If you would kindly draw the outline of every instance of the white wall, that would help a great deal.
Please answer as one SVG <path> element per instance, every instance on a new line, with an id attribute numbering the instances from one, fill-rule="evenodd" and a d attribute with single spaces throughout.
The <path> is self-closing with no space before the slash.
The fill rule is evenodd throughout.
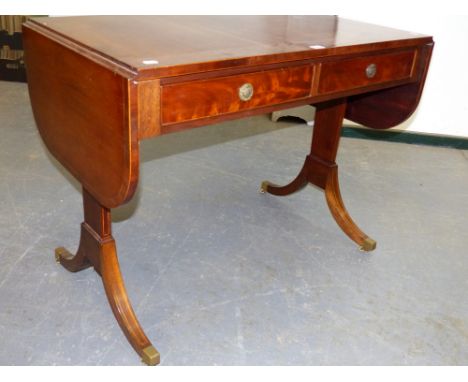
<path id="1" fill-rule="evenodd" d="M 363 15 L 349 13 L 339 15 L 342 17 L 430 35 L 434 37 L 435 45 L 429 71 L 421 101 L 415 114 L 406 122 L 396 128 L 411 131 L 457 136 L 468 137 L 468 16 L 406 15 Z"/>

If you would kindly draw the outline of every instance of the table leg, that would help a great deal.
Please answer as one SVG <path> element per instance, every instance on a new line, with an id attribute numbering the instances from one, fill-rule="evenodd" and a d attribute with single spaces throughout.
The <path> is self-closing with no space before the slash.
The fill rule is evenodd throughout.
<path id="1" fill-rule="evenodd" d="M 81 226 L 81 233 L 80 244 L 77 252 L 74 256 L 64 248 L 57 248 L 55 252 L 56 260 L 68 270 L 72 272 L 76 272 L 92 266 L 101 276 L 108 300 L 116 319 L 129 342 L 145 363 L 149 365 L 159 364 L 160 358 L 158 351 L 154 348 L 141 327 L 131 305 L 125 288 L 118 261 L 115 241 L 111 233 L 111 214 L 109 209 L 102 206 L 83 188 L 84 220 Z"/>
<path id="2" fill-rule="evenodd" d="M 341 197 L 338 180 L 338 167 L 335 161 L 341 133 L 341 128 L 346 108 L 346 99 L 340 99 L 327 102 L 317 105 L 311 150 L 305 161 L 302 169 L 292 182 L 284 186 L 278 186 L 267 181 L 261 183 L 261 192 L 267 192 L 274 195 L 285 196 L 297 191 L 310 183 L 324 190 L 327 203 L 333 217 L 342 230 L 365 251 L 370 251 L 376 248 L 376 242 L 359 229 L 350 216 L 345 207 Z"/>

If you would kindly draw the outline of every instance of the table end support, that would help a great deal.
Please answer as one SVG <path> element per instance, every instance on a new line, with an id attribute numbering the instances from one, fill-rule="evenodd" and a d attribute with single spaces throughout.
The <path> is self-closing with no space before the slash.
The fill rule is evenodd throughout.
<path id="1" fill-rule="evenodd" d="M 352 219 L 346 209 L 341 196 L 338 179 L 338 167 L 335 161 L 339 143 L 342 123 L 346 108 L 346 99 L 339 99 L 316 105 L 317 109 L 310 154 L 306 157 L 303 167 L 295 179 L 285 186 L 278 186 L 267 181 L 261 182 L 260 193 L 268 193 L 279 196 L 286 196 L 298 191 L 310 183 L 316 186 L 324 191 L 329 209 L 335 221 L 347 236 L 359 245 L 360 250 L 371 251 L 376 248 L 376 242 L 363 232 L 360 229 Z"/>
<path id="2" fill-rule="evenodd" d="M 108 301 L 115 317 L 121 329 L 129 342 L 145 364 L 150 365 L 157 365 L 160 361 L 160 354 L 151 343 L 144 332 L 137 318 L 130 302 L 119 266 L 115 241 L 111 233 L 111 215 L 109 209 L 101 205 L 83 188 L 84 214 L 85 218 L 81 226 L 81 234 L 79 247 L 75 256 L 61 246 L 55 250 L 55 260 L 70 272 L 77 272 L 92 266 L 101 277 Z"/>

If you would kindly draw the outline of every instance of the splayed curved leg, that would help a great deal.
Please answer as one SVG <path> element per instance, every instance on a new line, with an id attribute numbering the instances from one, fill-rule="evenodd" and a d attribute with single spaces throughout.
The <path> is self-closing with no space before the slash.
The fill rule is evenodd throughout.
<path id="1" fill-rule="evenodd" d="M 158 351 L 154 348 L 141 327 L 137 319 L 128 297 L 120 270 L 118 261 L 115 241 L 111 233 L 111 221 L 110 210 L 100 205 L 87 191 L 83 190 L 84 211 L 85 219 L 81 226 L 81 235 L 79 248 L 75 257 L 63 248 L 56 248 L 56 260 L 68 270 L 72 272 L 76 272 L 91 266 L 101 275 L 106 294 L 113 313 L 128 341 L 146 364 L 155 366 L 161 360 Z"/>
<path id="2" fill-rule="evenodd" d="M 56 261 L 69 271 L 72 272 L 77 272 L 93 266 L 100 275 L 99 258 L 99 236 L 86 221 L 81 224 L 81 234 L 79 247 L 76 254 L 74 255 L 65 248 L 61 247 L 55 249 L 55 255 Z"/>
<path id="3" fill-rule="evenodd" d="M 108 300 L 115 317 L 129 342 L 145 363 L 149 365 L 157 365 L 160 361 L 160 356 L 145 334 L 135 314 L 128 297 L 120 270 L 117 256 L 115 242 L 111 236 L 101 242 L 100 264 L 102 279 Z"/>
<path id="4" fill-rule="evenodd" d="M 298 191 L 305 187 L 308 183 L 307 174 L 307 169 L 304 165 L 302 169 L 294 180 L 288 184 L 284 186 L 279 186 L 275 184 L 268 181 L 264 181 L 261 183 L 260 192 L 263 193 L 268 193 L 279 196 L 284 196 L 289 195 Z"/>
<path id="5" fill-rule="evenodd" d="M 338 169 L 336 165 L 330 169 L 325 186 L 325 195 L 328 206 L 334 219 L 347 236 L 359 245 L 361 250 L 370 251 L 376 248 L 376 242 L 364 233 L 360 229 L 352 219 L 345 207 L 340 192 L 338 178 Z"/>
<path id="6" fill-rule="evenodd" d="M 346 107 L 346 99 L 328 101 L 317 105 L 311 150 L 310 154 L 306 157 L 304 165 L 299 174 L 290 184 L 282 187 L 274 185 L 266 181 L 261 184 L 261 191 L 276 195 L 288 195 L 299 190 L 309 183 L 313 184 L 325 191 L 326 200 L 333 217 L 345 234 L 358 244 L 362 250 L 371 251 L 376 247 L 376 242 L 361 231 L 351 218 L 344 205 L 340 192 L 338 180 L 338 168 L 335 161 L 339 143 L 342 123 Z"/>
<path id="7" fill-rule="evenodd" d="M 61 247 L 55 249 L 55 256 L 56 262 L 60 264 L 64 267 L 71 272 L 77 272 L 92 266 L 92 265 L 88 260 L 86 256 L 85 252 L 82 247 L 81 244 L 75 256 L 65 248 Z M 80 243 L 83 242 L 83 239 L 80 239 Z"/>

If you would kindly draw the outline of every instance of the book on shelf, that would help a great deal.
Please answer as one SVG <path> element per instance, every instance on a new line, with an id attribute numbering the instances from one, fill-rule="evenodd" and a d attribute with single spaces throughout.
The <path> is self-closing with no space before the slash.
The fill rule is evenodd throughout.
<path id="1" fill-rule="evenodd" d="M 0 48 L 0 59 L 7 60 L 17 60 L 22 59 L 24 53 L 23 50 L 11 49 L 7 46 L 4 46 Z"/>
<path id="2" fill-rule="evenodd" d="M 26 82 L 26 75 L 23 57 L 24 53 L 22 49 L 22 24 L 26 21 L 29 16 L 23 15 L 0 15 L 0 80 Z"/>
<path id="3" fill-rule="evenodd" d="M 22 15 L 1 15 L 0 18 L 0 30 L 4 30 L 5 31 L 9 34 L 11 35 L 15 33 L 21 33 L 22 27 L 22 23 L 26 21 L 27 17 L 28 16 Z"/>

